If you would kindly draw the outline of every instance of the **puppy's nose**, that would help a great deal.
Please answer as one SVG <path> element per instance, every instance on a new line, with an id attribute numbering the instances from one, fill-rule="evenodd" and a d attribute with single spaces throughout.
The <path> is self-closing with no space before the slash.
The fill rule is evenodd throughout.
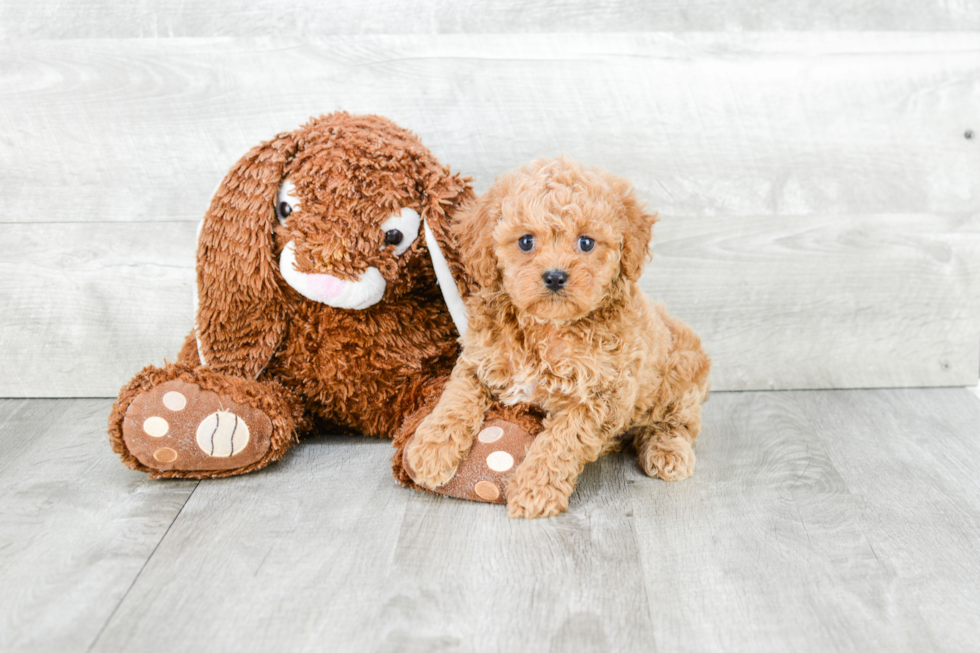
<path id="1" fill-rule="evenodd" d="M 552 269 L 545 272 L 542 277 L 545 285 L 550 291 L 555 292 L 561 290 L 567 281 L 569 275 L 563 270 Z"/>

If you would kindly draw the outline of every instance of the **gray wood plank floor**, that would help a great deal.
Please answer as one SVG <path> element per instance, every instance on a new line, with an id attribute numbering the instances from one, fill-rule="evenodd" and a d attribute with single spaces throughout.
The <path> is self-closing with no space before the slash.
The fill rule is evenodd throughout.
<path id="1" fill-rule="evenodd" d="M 103 430 L 109 400 L 0 400 L 0 651 L 234 650 L 239 651 L 708 651 L 972 651 L 980 628 L 980 568 L 976 563 L 980 516 L 980 401 L 966 389 L 900 390 L 716 393 L 705 406 L 706 429 L 698 445 L 698 471 L 688 482 L 670 484 L 645 478 L 627 455 L 608 457 L 588 469 L 566 515 L 536 522 L 510 521 L 501 507 L 466 503 L 402 489 L 389 477 L 389 442 L 326 435 L 309 439 L 278 465 L 250 476 L 207 482 L 154 482 L 122 467 L 110 452 Z"/>
<path id="2" fill-rule="evenodd" d="M 0 400 L 0 651 L 83 651 L 98 635 L 196 486 L 196 482 L 154 483 L 141 474 L 126 469 L 109 454 L 105 423 L 111 403 L 104 400 Z"/>

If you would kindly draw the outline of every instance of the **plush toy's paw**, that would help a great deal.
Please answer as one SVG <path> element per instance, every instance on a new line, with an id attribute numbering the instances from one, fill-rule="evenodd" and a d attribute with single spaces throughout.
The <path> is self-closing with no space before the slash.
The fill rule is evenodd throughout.
<path id="1" fill-rule="evenodd" d="M 534 434 L 514 422 L 502 419 L 492 419 L 486 423 L 475 439 L 469 453 L 455 469 L 455 474 L 447 483 L 432 490 L 446 496 L 475 501 L 501 504 L 505 502 L 505 491 L 507 480 L 523 459 L 534 438 Z M 413 481 L 421 485 L 408 454 L 413 443 L 410 439 L 404 450 L 402 461 L 404 470 Z"/>
<path id="2" fill-rule="evenodd" d="M 437 439 L 427 435 L 423 423 L 407 446 L 405 454 L 408 467 L 414 471 L 413 479 L 420 485 L 429 489 L 439 488 L 451 480 L 456 473 L 463 454 L 456 443 L 449 439 Z"/>
<path id="3" fill-rule="evenodd" d="M 270 418 L 263 412 L 251 406 L 238 403 L 223 395 L 202 389 L 195 384 L 175 379 L 160 384 L 136 396 L 126 410 L 122 426 L 123 440 L 128 451 L 144 466 L 158 472 L 224 472 L 246 467 L 260 461 L 269 451 L 273 427 Z"/>
<path id="4" fill-rule="evenodd" d="M 695 455 L 690 443 L 684 437 L 674 437 L 669 439 L 651 442 L 638 451 L 638 460 L 641 467 L 648 476 L 660 478 L 667 481 L 679 481 L 687 478 L 693 474 L 695 466 Z"/>
<path id="5" fill-rule="evenodd" d="M 524 518 L 528 519 L 555 516 L 567 510 L 570 492 L 544 481 L 516 473 L 507 487 L 507 498 L 508 516 L 512 518 Z"/>

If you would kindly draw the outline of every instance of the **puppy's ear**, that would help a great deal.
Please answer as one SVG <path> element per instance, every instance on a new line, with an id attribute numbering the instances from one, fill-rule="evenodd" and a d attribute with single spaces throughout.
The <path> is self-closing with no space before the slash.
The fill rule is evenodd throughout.
<path id="1" fill-rule="evenodd" d="M 474 286 L 470 289 L 498 287 L 503 283 L 494 251 L 493 233 L 501 212 L 501 196 L 496 183 L 492 188 L 462 208 L 452 226 L 452 232 L 458 244 L 460 256 L 469 278 Z"/>
<path id="2" fill-rule="evenodd" d="M 625 227 L 621 251 L 621 268 L 623 276 L 632 281 L 636 281 L 640 278 L 644 264 L 651 257 L 649 249 L 652 236 L 652 228 L 658 219 L 657 214 L 648 212 L 643 204 L 639 201 L 631 184 L 625 180 L 616 178 L 612 185 L 620 197 L 622 205 L 622 214 L 625 221 Z"/>
<path id="3" fill-rule="evenodd" d="M 295 155 L 297 148 L 295 133 L 287 133 L 254 148 L 235 164 L 217 190 L 202 223 L 197 252 L 198 307 L 195 326 L 202 361 L 212 369 L 252 379 L 262 371 L 276 350 L 283 336 L 286 322 L 283 293 L 278 284 L 279 273 L 274 251 L 275 202 L 287 162 Z"/>

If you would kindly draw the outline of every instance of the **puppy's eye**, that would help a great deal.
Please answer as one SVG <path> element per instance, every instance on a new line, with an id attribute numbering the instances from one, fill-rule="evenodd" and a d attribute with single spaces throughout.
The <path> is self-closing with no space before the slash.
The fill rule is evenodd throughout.
<path id="1" fill-rule="evenodd" d="M 292 207 L 285 201 L 279 202 L 279 215 L 283 218 L 288 217 L 292 211 Z"/>
<path id="2" fill-rule="evenodd" d="M 534 237 L 530 233 L 519 238 L 518 243 L 519 248 L 524 252 L 528 252 L 532 250 L 534 246 Z"/>
<path id="3" fill-rule="evenodd" d="M 393 245 L 397 246 L 402 242 L 403 238 L 402 232 L 396 229 L 393 229 L 386 232 L 385 236 L 384 241 L 387 245 Z"/>
<path id="4" fill-rule="evenodd" d="M 595 241 L 587 236 L 581 236 L 578 240 L 578 248 L 583 252 L 589 252 L 593 250 L 595 245 Z"/>

